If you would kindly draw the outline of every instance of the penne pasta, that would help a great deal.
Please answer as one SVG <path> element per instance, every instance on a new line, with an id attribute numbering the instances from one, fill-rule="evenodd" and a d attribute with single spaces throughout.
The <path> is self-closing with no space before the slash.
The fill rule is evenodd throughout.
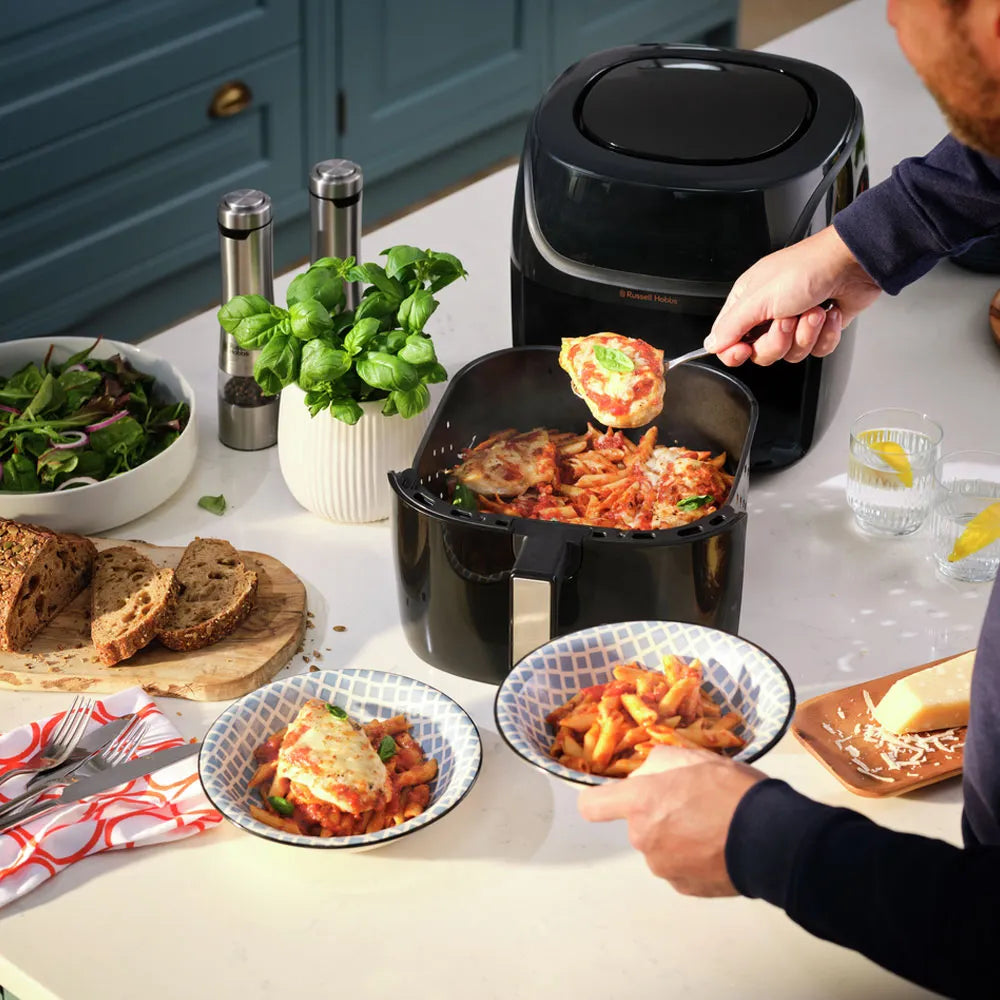
<path id="1" fill-rule="evenodd" d="M 689 663 L 675 656 L 663 657 L 663 671 L 649 670 L 635 663 L 617 664 L 612 669 L 612 681 L 582 689 L 545 717 L 556 733 L 549 748 L 551 756 L 566 767 L 583 772 L 625 778 L 641 766 L 654 746 L 677 746 L 722 752 L 740 748 L 745 743 L 735 731 L 744 722 L 738 712 L 725 712 L 702 687 L 702 664 L 695 659 Z"/>

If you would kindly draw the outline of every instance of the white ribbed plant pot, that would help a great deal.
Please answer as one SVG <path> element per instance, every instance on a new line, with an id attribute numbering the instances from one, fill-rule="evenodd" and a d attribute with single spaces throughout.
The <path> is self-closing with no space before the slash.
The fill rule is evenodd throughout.
<path id="1" fill-rule="evenodd" d="M 312 418 L 304 401 L 305 393 L 294 384 L 282 390 L 279 410 L 277 447 L 281 472 L 288 488 L 298 503 L 309 511 L 329 520 L 356 523 L 376 521 L 389 517 L 393 495 L 387 479 L 388 472 L 409 468 L 429 420 L 429 409 L 407 420 L 398 415 L 387 417 L 380 412 L 384 401 L 362 402 L 363 415 L 355 425 L 348 425 L 323 411 Z"/>

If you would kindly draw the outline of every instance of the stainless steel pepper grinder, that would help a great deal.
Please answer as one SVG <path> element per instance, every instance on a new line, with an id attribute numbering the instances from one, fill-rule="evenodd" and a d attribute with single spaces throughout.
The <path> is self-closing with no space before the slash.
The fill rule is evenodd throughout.
<path id="1" fill-rule="evenodd" d="M 362 210 L 363 174 L 358 164 L 346 159 L 329 159 L 313 165 L 309 178 L 311 228 L 310 259 L 315 261 L 323 257 L 345 258 L 351 256 L 359 260 Z M 354 309 L 358 303 L 358 284 L 348 282 L 345 286 L 347 309 Z"/>
<path id="2" fill-rule="evenodd" d="M 273 239 L 271 198 L 263 192 L 253 189 L 239 189 L 223 195 L 218 207 L 223 305 L 236 295 L 258 294 L 273 303 Z M 265 395 L 253 377 L 254 365 L 260 352 L 241 348 L 232 336 L 220 327 L 218 390 L 218 436 L 223 445 L 240 450 L 258 450 L 276 444 L 279 395 Z"/>

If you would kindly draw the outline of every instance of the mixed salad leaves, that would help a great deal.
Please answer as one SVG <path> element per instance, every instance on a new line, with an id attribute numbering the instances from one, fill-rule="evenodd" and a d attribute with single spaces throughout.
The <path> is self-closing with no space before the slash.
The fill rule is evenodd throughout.
<path id="1" fill-rule="evenodd" d="M 30 363 L 8 377 L 0 377 L 0 490 L 18 492 L 56 491 L 99 482 L 135 468 L 163 451 L 181 434 L 191 414 L 185 402 L 160 403 L 154 400 L 154 377 L 137 370 L 119 354 L 102 360 L 90 356 L 99 341 L 60 364 L 53 363 L 51 346 L 40 364 Z"/>

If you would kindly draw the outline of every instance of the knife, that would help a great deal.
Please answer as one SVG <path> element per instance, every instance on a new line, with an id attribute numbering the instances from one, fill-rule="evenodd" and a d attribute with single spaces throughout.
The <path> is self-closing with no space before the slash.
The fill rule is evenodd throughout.
<path id="1" fill-rule="evenodd" d="M 183 759 L 200 750 L 202 743 L 198 742 L 158 751 L 108 769 L 93 776 L 76 780 L 66 786 L 58 799 L 48 800 L 20 811 L 12 817 L 4 817 L 0 822 L 0 834 L 8 830 L 53 809 L 71 804 L 89 796 L 95 795 L 141 777 L 147 776 L 160 769 Z"/>

